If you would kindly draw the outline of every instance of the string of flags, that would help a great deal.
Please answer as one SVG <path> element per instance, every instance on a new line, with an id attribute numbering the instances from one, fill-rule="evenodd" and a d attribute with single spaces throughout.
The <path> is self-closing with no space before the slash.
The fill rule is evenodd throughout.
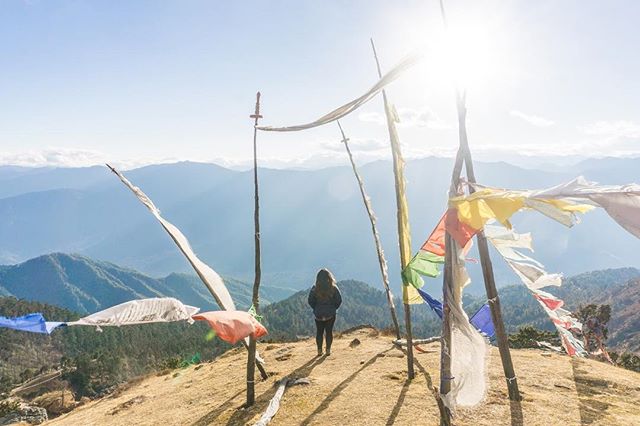
<path id="1" fill-rule="evenodd" d="M 603 185 L 588 181 L 581 176 L 566 183 L 542 190 L 510 190 L 493 188 L 475 184 L 469 184 L 477 191 L 469 195 L 454 197 L 449 200 L 450 207 L 456 209 L 458 223 L 447 227 L 447 231 L 462 245 L 476 233 L 480 231 L 489 220 L 496 220 L 509 229 L 511 229 L 510 217 L 520 210 L 529 209 L 535 210 L 569 227 L 578 223 L 577 213 L 585 213 L 597 207 L 603 208 L 613 219 L 634 236 L 640 238 L 640 185 L 632 184 L 615 186 Z"/>
<path id="2" fill-rule="evenodd" d="M 518 250 L 525 249 L 533 252 L 531 234 L 519 234 L 501 227 L 491 226 L 486 226 L 484 230 L 486 236 L 513 271 L 517 274 L 533 296 L 540 304 L 552 321 L 558 332 L 563 346 L 567 354 L 571 356 L 585 356 L 587 353 L 582 342 L 574 336 L 574 332 L 582 332 L 582 324 L 572 316 L 571 312 L 563 309 L 564 301 L 540 289 L 549 286 L 560 286 L 562 282 L 562 274 L 548 274 L 541 263 L 522 253 Z"/>
<path id="3" fill-rule="evenodd" d="M 569 356 L 583 356 L 587 354 L 583 344 L 574 334 L 581 332 L 582 324 L 564 307 L 564 301 L 541 289 L 562 284 L 562 274 L 548 274 L 541 263 L 523 253 L 523 249 L 532 251 L 531 235 L 513 233 L 510 218 L 520 210 L 534 210 L 570 228 L 580 221 L 578 216 L 600 206 L 627 231 L 640 238 L 640 185 L 602 186 L 579 177 L 566 183 L 544 190 L 506 190 L 471 184 L 474 193 L 449 198 L 449 207 L 430 236 L 403 271 L 403 281 L 414 287 L 426 303 L 441 317 L 443 310 L 442 304 L 422 289 L 424 283 L 423 276 L 436 277 L 440 274 L 439 265 L 444 263 L 445 247 L 445 234 L 449 234 L 453 240 L 452 255 L 452 279 L 444 290 L 449 294 L 450 321 L 452 325 L 451 348 L 443 348 L 451 360 L 451 391 L 442 397 L 446 407 L 453 409 L 457 406 L 473 406 L 481 401 L 486 391 L 485 361 L 487 353 L 485 342 L 477 331 L 480 327 L 472 327 L 462 307 L 462 290 L 470 281 L 465 269 L 465 256 L 473 237 L 479 232 L 484 231 L 489 240 L 547 313 L 559 333 L 563 347 Z M 494 221 L 500 222 L 504 228 L 485 226 Z M 482 309 L 488 313 L 490 308 L 486 304 Z"/>
<path id="4" fill-rule="evenodd" d="M 472 246 L 471 237 L 474 235 L 469 231 L 465 225 L 458 223 L 456 209 L 448 209 L 442 217 L 434 229 L 415 256 L 411 260 L 402 272 L 405 281 L 418 289 L 422 288 L 424 284 L 423 276 L 435 278 L 440 274 L 439 265 L 444 264 L 445 248 L 445 232 L 456 232 L 454 238 L 466 241 L 462 253 L 466 256 Z"/>
<path id="5" fill-rule="evenodd" d="M 45 334 L 51 334 L 56 328 L 66 326 L 95 326 L 99 332 L 102 327 L 117 327 L 143 324 L 185 321 L 191 324 L 196 320 L 205 321 L 221 340 L 233 344 L 250 336 L 257 339 L 268 334 L 267 330 L 250 312 L 238 311 L 218 311 L 199 313 L 200 309 L 192 306 L 186 305 L 174 298 L 149 298 L 126 302 L 92 314 L 75 321 L 65 322 L 47 322 L 41 313 L 34 313 L 18 317 L 6 317 L 0 316 L 0 327 L 21 331 Z"/>

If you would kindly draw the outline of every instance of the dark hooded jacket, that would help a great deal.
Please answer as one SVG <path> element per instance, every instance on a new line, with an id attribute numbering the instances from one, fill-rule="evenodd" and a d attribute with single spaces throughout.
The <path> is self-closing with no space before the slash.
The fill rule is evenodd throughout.
<path id="1" fill-rule="evenodd" d="M 340 291 L 337 286 L 332 296 L 326 299 L 321 299 L 316 296 L 315 286 L 313 286 L 310 291 L 308 298 L 308 303 L 313 309 L 316 319 L 322 320 L 329 319 L 335 316 L 337 309 L 341 306 L 342 300 Z"/>

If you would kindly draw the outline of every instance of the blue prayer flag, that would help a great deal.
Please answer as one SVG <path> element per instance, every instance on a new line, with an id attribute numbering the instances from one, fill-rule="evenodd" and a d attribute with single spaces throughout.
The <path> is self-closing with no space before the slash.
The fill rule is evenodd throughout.
<path id="1" fill-rule="evenodd" d="M 490 338 L 494 336 L 495 330 L 492 320 L 489 305 L 485 304 L 471 317 L 470 322 L 479 332 Z M 438 316 L 441 320 L 443 317 L 443 306 L 441 302 L 435 299 L 421 289 L 417 288 L 419 294 L 428 305 Z"/>
<path id="2" fill-rule="evenodd" d="M 429 306 L 439 317 L 441 320 L 443 317 L 443 306 L 441 302 L 433 298 L 427 293 L 421 289 L 417 288 L 418 292 L 423 299 Z"/>
<path id="3" fill-rule="evenodd" d="M 494 336 L 495 332 L 494 324 L 493 324 L 489 305 L 485 304 L 471 317 L 470 322 L 475 327 L 483 334 L 490 338 Z"/>
<path id="4" fill-rule="evenodd" d="M 16 330 L 36 333 L 49 334 L 56 328 L 64 324 L 61 322 L 47 322 L 41 313 L 33 313 L 22 316 L 12 318 L 0 316 L 0 327 L 8 328 Z"/>

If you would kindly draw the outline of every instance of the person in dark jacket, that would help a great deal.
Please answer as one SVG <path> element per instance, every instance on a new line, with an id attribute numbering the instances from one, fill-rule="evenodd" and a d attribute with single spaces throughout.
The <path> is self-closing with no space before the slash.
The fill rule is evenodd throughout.
<path id="1" fill-rule="evenodd" d="M 331 355 L 331 347 L 333 339 L 333 328 L 336 317 L 336 312 L 342 302 L 341 294 L 336 284 L 336 281 L 332 273 L 326 269 L 321 269 L 317 274 L 315 285 L 312 287 L 308 297 L 308 303 L 313 309 L 317 331 L 316 340 L 319 357 L 323 354 L 322 346 L 323 340 L 323 335 L 326 335 L 326 356 Z"/>

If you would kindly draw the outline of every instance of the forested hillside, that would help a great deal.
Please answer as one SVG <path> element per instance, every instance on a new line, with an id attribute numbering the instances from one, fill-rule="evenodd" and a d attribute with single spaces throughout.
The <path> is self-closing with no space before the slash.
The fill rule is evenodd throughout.
<path id="1" fill-rule="evenodd" d="M 561 287 L 548 290 L 565 301 L 567 309 L 574 311 L 581 305 L 592 304 L 608 304 L 612 307 L 608 345 L 618 350 L 640 351 L 640 310 L 637 305 L 640 298 L 640 271 L 632 268 L 618 269 L 592 272 L 566 278 Z M 344 302 L 336 321 L 336 329 L 341 330 L 363 323 L 370 324 L 380 328 L 389 327 L 391 323 L 385 295 L 382 291 L 356 281 L 344 281 L 339 283 Z M 553 324 L 540 305 L 523 285 L 515 285 L 500 289 L 501 305 L 507 331 L 514 334 L 521 327 L 529 325 L 544 330 L 555 331 Z M 313 316 L 307 302 L 308 289 L 297 293 L 287 299 L 264 308 L 265 321 L 273 333 L 282 333 L 282 337 L 293 338 L 299 335 L 311 335 L 314 331 Z M 415 336 L 421 337 L 432 336 L 440 333 L 441 323 L 437 316 L 424 304 L 412 306 L 412 323 Z M 464 307 L 470 317 L 486 301 L 483 297 L 464 295 Z M 403 305 L 400 300 L 396 299 L 399 322 L 404 323 Z M 428 285 L 437 282 L 429 279 Z"/>
<path id="2" fill-rule="evenodd" d="M 386 296 L 382 290 L 376 289 L 365 283 L 352 280 L 345 280 L 338 283 L 342 295 L 343 303 L 339 310 L 335 324 L 336 330 L 343 330 L 362 324 L 367 324 L 380 328 L 390 328 L 392 324 Z M 298 292 L 284 300 L 265 307 L 263 311 L 265 322 L 271 332 L 272 337 L 291 339 L 301 336 L 315 335 L 315 326 L 313 313 L 307 302 L 309 289 Z M 416 337 L 427 337 L 439 334 L 441 329 L 441 322 L 434 312 L 425 304 L 411 305 L 413 331 Z M 465 296 L 465 308 L 470 316 L 482 305 L 482 300 L 471 296 Z M 395 297 L 395 304 L 399 322 L 404 328 L 404 308 L 400 297 Z"/>
<path id="3" fill-rule="evenodd" d="M 104 327 L 102 333 L 91 327 L 62 327 L 47 335 L 23 332 L 0 328 L 0 394 L 43 371 L 56 369 L 64 365 L 68 373 L 65 377 L 79 396 L 91 396 L 103 392 L 112 386 L 135 376 L 168 366 L 175 367 L 183 361 L 188 361 L 194 358 L 206 360 L 228 349 L 230 345 L 212 337 L 207 326 L 200 322 L 190 325 L 183 323 L 172 323 L 122 327 Z M 0 301 L 0 316 L 16 316 L 34 312 L 42 312 L 46 317 L 64 321 L 78 319 L 78 314 L 58 307 L 34 302 L 20 301 L 10 297 L 2 297 Z"/>

